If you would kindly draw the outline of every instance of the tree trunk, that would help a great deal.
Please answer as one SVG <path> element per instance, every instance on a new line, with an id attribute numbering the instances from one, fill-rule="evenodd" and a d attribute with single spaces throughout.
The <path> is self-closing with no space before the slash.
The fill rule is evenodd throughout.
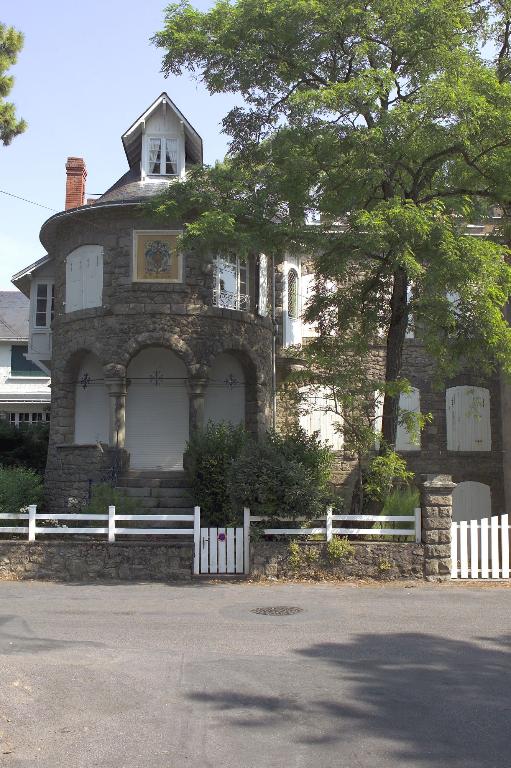
<path id="1" fill-rule="evenodd" d="M 400 377 L 402 366 L 402 354 L 408 321 L 407 274 L 403 268 L 399 267 L 395 270 L 391 303 L 391 317 L 387 336 L 385 380 L 387 384 L 395 381 Z M 380 446 L 380 452 L 384 451 L 386 446 L 395 446 L 398 421 L 399 396 L 393 396 L 385 393 L 383 408 L 382 431 L 383 439 Z"/>

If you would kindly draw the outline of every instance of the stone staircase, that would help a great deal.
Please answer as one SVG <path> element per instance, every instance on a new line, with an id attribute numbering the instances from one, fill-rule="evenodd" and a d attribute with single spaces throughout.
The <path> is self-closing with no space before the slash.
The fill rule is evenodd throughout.
<path id="1" fill-rule="evenodd" d="M 136 514 L 193 514 L 193 501 L 184 472 L 173 471 L 166 472 L 162 471 L 158 472 L 135 471 L 131 470 L 125 476 L 118 479 L 116 489 L 137 501 L 138 507 Z M 177 527 L 190 527 L 189 523 L 183 522 L 181 526 L 178 522 Z"/>

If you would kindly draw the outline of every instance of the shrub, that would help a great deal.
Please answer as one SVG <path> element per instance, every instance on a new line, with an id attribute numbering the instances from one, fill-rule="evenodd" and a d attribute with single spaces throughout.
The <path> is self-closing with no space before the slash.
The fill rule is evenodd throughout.
<path id="1" fill-rule="evenodd" d="M 204 430 L 196 435 L 188 444 L 185 464 L 187 477 L 192 490 L 194 503 L 201 507 L 201 512 L 211 525 L 234 522 L 236 516 L 232 506 L 232 502 L 227 480 L 231 466 L 240 453 L 242 447 L 249 438 L 241 426 L 235 427 L 229 423 L 214 423 L 210 421 Z"/>
<path id="2" fill-rule="evenodd" d="M 41 476 L 33 470 L 22 467 L 0 467 L 0 512 L 5 513 L 16 513 L 32 504 L 39 505 L 43 498 L 43 488 Z M 7 526 L 11 525 L 10 521 L 6 520 L 1 522 Z"/>
<path id="3" fill-rule="evenodd" d="M 332 458 L 330 450 L 321 446 L 315 437 L 308 437 L 303 430 L 296 429 L 284 436 L 271 431 L 257 441 L 241 428 L 224 423 L 210 424 L 188 443 L 186 470 L 194 498 L 209 524 L 231 524 L 241 521 L 243 506 L 249 506 L 254 514 L 292 519 L 301 515 L 311 520 L 323 513 L 329 500 L 329 481 Z"/>
<path id="4" fill-rule="evenodd" d="M 385 453 L 375 457 L 370 461 L 364 484 L 364 491 L 368 498 L 376 501 L 385 502 L 386 498 L 392 491 L 394 487 L 409 483 L 414 478 L 414 473 L 407 470 L 406 461 L 400 455 L 393 451 L 388 451 Z"/>
<path id="5" fill-rule="evenodd" d="M 17 428 L 4 420 L 0 420 L 0 465 L 4 467 L 25 467 L 34 470 L 42 475 L 45 470 L 48 446 L 49 426 L 45 424 L 32 425 Z"/>
<path id="6" fill-rule="evenodd" d="M 106 514 L 109 506 L 113 505 L 116 509 L 116 514 L 136 514 L 138 507 L 137 501 L 123 492 L 114 488 L 108 484 L 98 484 L 92 486 L 91 499 L 85 508 L 87 513 L 96 514 Z"/>
<path id="7" fill-rule="evenodd" d="M 411 516 L 420 503 L 420 495 L 417 488 L 410 486 L 410 487 L 394 490 L 386 498 L 381 514 L 391 516 Z M 372 527 L 377 528 L 383 527 L 385 528 L 410 529 L 410 536 L 385 536 L 382 538 L 389 538 L 393 540 L 409 540 L 413 535 L 414 523 L 410 522 L 376 522 Z"/>
<path id="8" fill-rule="evenodd" d="M 345 559 L 350 559 L 353 557 L 355 549 L 347 537 L 340 538 L 334 536 L 327 544 L 327 553 L 330 560 L 335 561 L 339 561 Z"/>
<path id="9" fill-rule="evenodd" d="M 257 442 L 248 439 L 243 445 L 239 457 L 231 464 L 228 480 L 228 486 L 233 509 L 239 510 L 247 504 L 254 514 L 272 517 L 281 517 L 291 520 L 301 515 L 310 520 L 324 514 L 326 506 L 330 500 L 329 481 L 333 457 L 331 451 L 320 444 L 315 436 L 308 436 L 302 429 L 296 429 L 283 436 L 271 430 Z"/>

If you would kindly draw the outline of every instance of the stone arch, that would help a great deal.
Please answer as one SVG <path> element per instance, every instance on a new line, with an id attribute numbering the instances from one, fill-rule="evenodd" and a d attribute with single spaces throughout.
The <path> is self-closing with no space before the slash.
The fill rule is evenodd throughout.
<path id="1" fill-rule="evenodd" d="M 264 428 L 268 426 L 269 416 L 268 390 L 270 386 L 264 371 L 249 345 L 238 339 L 230 339 L 228 346 L 218 344 L 211 349 L 204 367 L 206 379 L 215 379 L 215 362 L 223 356 L 231 356 L 242 369 L 244 377 L 244 421 L 246 429 L 255 435 L 259 434 Z M 207 419 L 207 406 L 205 412 Z M 225 395 L 228 388 L 226 386 Z M 206 399 L 208 394 L 206 390 Z"/>
<path id="2" fill-rule="evenodd" d="M 181 338 L 176 334 L 170 334 L 161 332 L 146 332 L 131 339 L 125 346 L 123 352 L 119 356 L 117 363 L 124 365 L 127 371 L 129 365 L 133 358 L 143 350 L 150 347 L 157 347 L 168 350 L 175 354 L 183 362 L 187 369 L 188 376 L 192 375 L 198 367 L 195 357 L 189 345 Z"/>

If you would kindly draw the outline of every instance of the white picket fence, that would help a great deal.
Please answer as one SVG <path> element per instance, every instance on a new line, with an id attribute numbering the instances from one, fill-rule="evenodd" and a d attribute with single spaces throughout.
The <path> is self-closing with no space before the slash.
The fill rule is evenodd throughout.
<path id="1" fill-rule="evenodd" d="M 325 521 L 324 525 L 318 527 L 270 528 L 263 529 L 263 533 L 267 535 L 290 535 L 295 536 L 324 535 L 327 542 L 335 535 L 352 536 L 414 536 L 416 543 L 421 543 L 421 508 L 416 508 L 413 515 L 367 515 L 333 514 L 332 508 L 328 508 L 325 516 L 318 517 L 317 521 Z M 334 523 L 343 521 L 373 523 L 414 523 L 413 528 L 396 528 L 382 527 L 374 528 L 334 527 Z M 245 525 L 255 522 L 263 522 L 269 519 L 268 517 L 251 515 L 249 510 L 245 510 Z M 296 517 L 292 522 L 304 522 L 306 518 Z M 286 518 L 277 518 L 281 521 L 286 522 Z"/>
<path id="2" fill-rule="evenodd" d="M 476 520 L 453 522 L 451 528 L 451 579 L 476 579 L 506 579 L 510 577 L 510 563 L 509 559 L 510 537 L 509 514 L 498 516 Z"/>
<path id="3" fill-rule="evenodd" d="M 162 514 L 117 514 L 114 506 L 109 506 L 108 513 L 102 514 L 73 513 L 65 514 L 50 514 L 38 513 L 35 505 L 30 505 L 27 512 L 13 513 L 0 513 L 0 520 L 16 520 L 27 521 L 23 526 L 0 526 L 0 536 L 7 533 L 28 534 L 28 541 L 35 541 L 37 535 L 60 534 L 68 535 L 83 534 L 97 535 L 106 534 L 109 542 L 115 542 L 116 536 L 123 535 L 151 536 L 174 535 L 196 535 L 200 530 L 200 507 L 194 507 L 194 514 L 182 514 L 178 515 Z M 188 528 L 174 527 L 167 525 L 163 527 L 147 527 L 148 523 L 159 523 L 174 524 L 180 522 L 189 522 L 193 525 Z M 119 526 L 118 523 L 137 522 L 143 522 L 147 524 L 143 527 L 133 527 Z M 76 525 L 77 522 L 107 523 L 96 528 L 92 526 L 81 527 Z M 70 524 L 62 525 L 38 525 L 38 522 L 54 523 L 65 522 Z"/>

